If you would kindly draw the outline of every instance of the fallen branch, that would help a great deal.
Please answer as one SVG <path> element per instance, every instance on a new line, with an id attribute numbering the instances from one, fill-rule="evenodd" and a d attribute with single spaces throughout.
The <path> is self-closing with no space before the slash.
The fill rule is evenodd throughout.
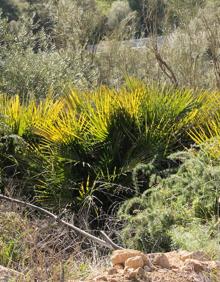
<path id="1" fill-rule="evenodd" d="M 123 248 L 114 243 L 107 235 L 104 231 L 100 231 L 107 243 L 111 246 L 112 246 L 112 248 L 116 250 L 119 249 L 123 249 Z"/>
<path id="2" fill-rule="evenodd" d="M 100 245 L 107 247 L 107 248 L 116 250 L 117 249 L 123 249 L 123 248 L 114 243 L 102 230 L 101 232 L 103 236 L 104 236 L 106 241 L 103 240 L 79 228 L 74 225 L 67 222 L 63 220 L 59 217 L 45 209 L 30 203 L 25 202 L 20 200 L 5 196 L 1 194 L 0 195 L 0 199 L 1 199 L 14 203 L 16 203 L 23 206 L 32 208 L 41 212 L 52 218 L 58 223 L 62 224 L 67 227 L 77 232 L 83 236 L 88 238 L 97 243 Z"/>

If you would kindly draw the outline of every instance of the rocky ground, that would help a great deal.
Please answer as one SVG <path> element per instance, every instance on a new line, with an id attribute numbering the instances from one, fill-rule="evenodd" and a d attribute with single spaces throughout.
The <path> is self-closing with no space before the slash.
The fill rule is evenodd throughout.
<path id="1" fill-rule="evenodd" d="M 182 251 L 176 251 L 163 254 L 164 253 L 144 254 L 141 252 L 133 250 L 118 250 L 113 252 L 111 259 L 112 267 L 105 272 L 89 279 L 85 282 L 124 282 L 135 281 L 144 282 L 142 281 L 151 282 L 220 282 L 220 261 L 211 261 L 203 252 L 193 252 L 193 253 Z"/>
<path id="2" fill-rule="evenodd" d="M 220 282 L 220 261 L 215 261 L 211 260 L 202 252 L 197 252 L 175 251 L 167 253 L 159 253 L 145 254 L 139 251 L 126 249 L 124 250 L 118 250 L 114 251 L 111 257 L 111 261 L 112 267 L 103 272 L 88 278 L 85 280 L 70 280 L 66 282 L 129 282 L 133 281 L 140 282 Z M 0 266 L 0 282 L 17 281 L 26 281 L 23 275 L 15 271 Z M 12 278 L 15 280 L 10 280 Z"/>

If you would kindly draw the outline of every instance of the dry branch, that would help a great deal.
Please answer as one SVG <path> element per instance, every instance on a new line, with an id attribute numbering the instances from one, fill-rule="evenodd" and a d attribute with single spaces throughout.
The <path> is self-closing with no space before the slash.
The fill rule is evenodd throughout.
<path id="1" fill-rule="evenodd" d="M 174 72 L 170 66 L 168 64 L 162 57 L 158 49 L 157 43 L 156 40 L 153 44 L 153 52 L 160 68 L 164 74 L 168 77 L 172 84 L 176 87 L 178 87 L 178 81 Z"/>
<path id="2" fill-rule="evenodd" d="M 117 249 L 123 249 L 123 248 L 114 243 L 103 231 L 101 232 L 105 238 L 106 241 L 103 240 L 79 228 L 74 225 L 67 222 L 61 219 L 60 218 L 60 217 L 52 213 L 45 209 L 30 203 L 25 202 L 20 200 L 5 196 L 1 194 L 0 195 L 0 199 L 1 199 L 27 207 L 29 207 L 39 211 L 54 219 L 54 221 L 63 225 L 77 232 L 83 236 L 88 238 L 97 243 L 107 248 L 116 250 Z"/>

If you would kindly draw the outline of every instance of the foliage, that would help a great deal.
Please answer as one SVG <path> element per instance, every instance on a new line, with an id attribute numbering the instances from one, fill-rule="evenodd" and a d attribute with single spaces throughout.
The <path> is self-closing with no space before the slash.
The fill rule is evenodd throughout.
<path id="1" fill-rule="evenodd" d="M 51 15 L 49 20 L 53 28 L 41 26 L 36 18 L 27 17 L 21 18 L 17 21 L 8 23 L 4 18 L 0 19 L 0 35 L 1 39 L 0 60 L 0 67 L 1 71 L 0 80 L 0 90 L 12 95 L 17 94 L 26 98 L 34 95 L 39 98 L 44 97 L 48 90 L 52 89 L 57 96 L 63 94 L 66 86 L 75 84 L 78 88 L 86 88 L 96 85 L 98 77 L 98 71 L 92 62 L 93 58 L 86 50 L 89 40 L 95 36 L 95 32 L 92 28 L 96 23 L 96 19 L 93 12 L 93 17 L 90 16 L 91 11 L 82 15 L 88 18 L 82 19 L 84 22 L 78 23 L 77 18 L 72 16 L 72 10 L 80 17 L 80 10 L 78 13 L 72 4 L 67 10 L 63 10 L 61 6 L 52 8 Z M 92 30 L 82 30 L 89 26 Z M 75 20 L 70 22 L 66 21 L 71 18 Z M 57 12 L 60 18 L 55 18 Z M 90 18 L 94 23 L 88 23 Z"/>
<path id="2" fill-rule="evenodd" d="M 25 103 L 20 102 L 18 95 L 10 98 L 5 95 L 1 95 L 0 100 L 1 123 L 0 142 L 0 166 L 1 170 L 3 191 L 7 192 L 7 189 L 14 189 L 21 194 L 25 194 L 29 197 L 34 195 L 34 186 L 38 181 L 42 173 L 42 169 L 41 165 L 46 161 L 35 145 L 40 141 L 33 132 L 33 129 L 36 123 L 50 122 L 54 122 L 56 118 L 59 114 L 62 108 L 62 103 L 59 101 L 54 101 L 50 96 L 45 100 L 38 103 L 33 99 Z M 13 179 L 13 187 L 9 187 L 12 179 Z"/>
<path id="3" fill-rule="evenodd" d="M 0 42 L 1 46 L 0 51 L 0 67 L 1 71 L 0 80 L 0 90 L 11 95 L 18 94 L 24 98 L 28 98 L 33 95 L 38 98 L 43 98 L 48 91 L 51 88 L 57 96 L 63 94 L 65 87 L 70 84 L 74 84 L 81 88 L 85 88 L 92 85 L 96 85 L 98 74 L 96 67 L 93 65 L 91 56 L 86 52 L 85 47 L 89 40 L 88 30 L 82 28 L 91 27 L 93 23 L 79 23 L 77 27 L 77 18 L 72 15 L 72 10 L 79 16 L 79 12 L 73 4 L 64 10 L 61 4 L 59 6 L 53 5 L 45 5 L 42 14 L 38 14 L 42 9 L 37 6 L 31 5 L 35 17 L 26 14 L 18 20 L 9 22 L 0 15 Z M 90 19 L 94 21 L 93 27 L 96 22 L 95 16 L 91 17 L 88 13 L 83 13 L 84 17 L 84 22 Z M 67 22 L 70 18 L 76 21 Z M 65 33 L 68 38 L 63 38 Z M 56 20 L 56 14 L 60 16 Z M 91 36 L 94 31 L 90 30 Z M 75 32 L 71 32 L 74 28 Z M 85 37 L 82 36 L 83 32 Z M 34 5 L 40 5 L 39 3 Z"/>
<path id="4" fill-rule="evenodd" d="M 25 252 L 27 251 L 28 247 L 28 243 L 23 241 L 22 243 L 22 236 L 26 235 L 25 234 L 24 229 L 26 225 L 26 221 L 19 216 L 15 213 L 11 212 L 4 212 L 6 213 L 1 213 L 0 220 L 0 231 L 1 229 L 0 236 L 0 247 L 1 245 L 0 254 L 0 264 L 4 266 L 9 266 L 13 261 L 13 263 L 17 262 L 18 263 L 22 258 L 23 260 L 27 259 L 27 255 Z M 28 232 L 28 230 L 25 231 Z M 31 231 L 30 229 L 29 232 Z"/>
<path id="5" fill-rule="evenodd" d="M 128 16 L 131 11 L 127 2 L 125 1 L 114 1 L 112 4 L 111 8 L 108 13 L 107 16 L 108 17 L 107 24 L 111 30 L 114 30 L 120 23 L 123 20 Z"/>
<path id="6" fill-rule="evenodd" d="M 59 281 L 61 277 L 61 273 L 65 280 L 80 279 L 86 279 L 89 274 L 96 272 L 107 265 L 104 259 L 100 259 L 97 249 L 93 250 L 92 256 L 90 250 L 80 250 L 81 238 L 77 235 L 64 229 L 57 224 L 52 224 L 45 219 L 41 219 L 39 214 L 30 210 L 24 210 L 19 207 L 13 206 L 7 203 L 1 203 L 0 208 L 0 264 L 8 268 L 16 270 L 24 275 L 18 281 L 32 281 L 36 280 L 45 281 Z"/>
<path id="7" fill-rule="evenodd" d="M 165 2 L 162 0 L 150 1 L 152 0 L 128 0 L 129 6 L 130 4 L 131 9 L 137 11 L 139 20 L 137 30 L 138 28 L 138 36 L 142 35 L 147 36 L 152 33 L 162 33 L 161 27 L 162 29 L 161 22 L 163 21 L 165 8 Z"/>
<path id="8" fill-rule="evenodd" d="M 22 14 L 23 13 L 28 9 L 28 2 L 24 0 L 1 0 L 0 7 L 0 9 L 2 9 L 4 17 L 6 17 L 10 20 L 17 20 Z"/>
<path id="9" fill-rule="evenodd" d="M 197 144 L 201 145 L 203 150 L 207 152 L 213 158 L 219 158 L 220 149 L 219 145 L 220 123 L 220 114 L 219 109 L 217 105 L 219 104 L 219 98 L 217 94 L 213 94 L 210 98 L 208 103 L 203 107 L 202 116 L 207 115 L 207 122 L 204 123 L 199 126 L 196 126 L 189 131 L 189 134 L 193 141 Z"/>
<path id="10" fill-rule="evenodd" d="M 201 8 L 189 19 L 185 19 L 181 15 L 181 23 L 179 28 L 173 28 L 173 24 L 169 24 L 169 19 L 167 13 L 163 28 L 164 33 L 162 37 L 150 36 L 140 42 L 134 40 L 124 41 L 108 42 L 107 47 L 100 48 L 101 52 L 97 53 L 96 59 L 100 72 L 100 83 L 119 88 L 124 81 L 126 76 L 132 76 L 140 79 L 144 81 L 148 84 L 159 85 L 170 84 L 169 78 L 160 66 L 160 64 L 156 58 L 155 45 L 164 62 L 171 68 L 177 80 L 179 87 L 188 87 L 192 89 L 219 89 L 219 78 L 218 74 L 219 58 L 219 8 L 216 4 Z M 183 13 L 190 14 L 187 9 Z"/>
<path id="11" fill-rule="evenodd" d="M 219 92 L 199 89 L 220 89 L 219 34 L 219 1 L 203 0 L 156 0 L 120 1 L 106 0 L 76 1 L 68 0 L 32 1 L 2 0 L 0 6 L 0 91 L 7 94 L 0 94 L 0 190 L 6 194 L 18 194 L 32 199 L 49 208 L 59 211 L 65 207 L 80 215 L 77 223 L 82 224 L 82 218 L 94 228 L 103 224 L 105 215 L 114 213 L 120 203 L 125 201 L 117 214 L 125 224 L 121 234 L 126 246 L 147 251 L 168 250 L 172 248 L 184 248 L 190 250 L 200 248 L 214 254 L 214 249 L 218 249 L 216 217 L 219 213 L 217 199 L 219 195 L 219 143 L 220 137 Z M 20 242 L 23 237 L 16 233 L 6 231 L 8 238 L 0 234 L 0 259 L 3 264 L 16 263 L 24 250 Z M 167 69 L 171 70 L 176 79 L 179 88 L 171 86 Z M 142 41 L 135 41 L 135 37 L 149 36 Z M 201 145 L 186 151 L 194 143 Z M 82 265 L 82 272 L 87 272 L 87 266 Z"/>
<path id="12" fill-rule="evenodd" d="M 210 258 L 215 259 L 219 259 L 220 249 L 220 245 L 218 239 L 218 235 L 216 219 L 214 218 L 205 224 L 201 224 L 198 220 L 193 221 L 185 227 L 181 226 L 177 226 L 172 228 L 170 232 L 172 243 L 173 248 L 181 249 L 191 251 L 196 251 L 201 250 L 208 254 Z"/>
<path id="13" fill-rule="evenodd" d="M 194 122 L 199 108 L 203 99 L 203 92 L 196 98 L 191 91 L 163 90 L 142 86 L 136 87 L 131 82 L 118 92 L 103 87 L 94 93 L 85 93 L 74 91 L 64 99 L 65 111 L 56 118 L 56 123 L 50 122 L 36 123 L 34 132 L 44 140 L 41 146 L 41 150 L 45 151 L 50 160 L 48 163 L 52 165 L 54 174 L 47 175 L 46 179 L 38 192 L 41 200 L 48 198 L 49 203 L 55 205 L 59 202 L 62 206 L 62 201 L 71 203 L 75 207 L 80 197 L 86 200 L 98 197 L 100 204 L 110 200 L 109 206 L 115 199 L 113 195 L 117 193 L 124 197 L 128 192 L 115 191 L 115 183 L 119 184 L 132 190 L 129 186 L 132 176 L 132 171 L 139 162 L 147 163 L 155 157 L 158 168 L 164 166 L 163 161 L 169 152 L 176 150 L 188 142 L 186 131 Z M 113 196 L 107 200 L 105 194 L 99 197 L 100 191 L 100 186 L 102 191 L 107 191 Z M 50 173 L 51 169 L 45 169 Z"/>
<path id="14" fill-rule="evenodd" d="M 49 122 L 53 123 L 59 115 L 62 109 L 63 109 L 63 105 L 62 101 L 58 100 L 54 101 L 50 93 L 47 98 L 42 101 L 38 103 L 35 98 L 29 99 L 31 100 L 22 102 L 18 95 L 11 97 L 2 94 L 0 97 L 0 111 L 4 122 L 10 129 L 13 134 L 16 134 L 22 137 L 30 135 L 33 131 L 33 127 L 37 124 L 45 122 Z"/>
<path id="15" fill-rule="evenodd" d="M 170 24 L 171 26 L 176 27 L 182 26 L 185 25 L 190 22 L 190 20 L 196 16 L 200 9 L 204 7 L 207 1 L 205 0 L 169 0 L 167 1 L 166 10 L 166 15 L 167 19 L 166 19 Z"/>
<path id="16" fill-rule="evenodd" d="M 153 49 L 155 38 L 149 38 L 146 44 L 146 48 L 131 48 L 136 41 L 128 41 L 124 39 L 133 39 L 135 32 L 135 25 L 140 17 L 136 17 L 134 12 L 130 14 L 126 1 L 114 1 L 110 10 L 104 14 L 100 10 L 94 1 L 51 1 L 47 4 L 43 1 L 29 1 L 28 11 L 23 13 L 16 21 L 9 21 L 1 16 L 0 25 L 0 90 L 11 95 L 18 94 L 23 97 L 35 96 L 39 98 L 45 97 L 48 89 L 52 89 L 56 96 L 61 96 L 69 85 L 79 89 L 93 89 L 103 84 L 112 87 L 121 87 L 127 76 L 133 76 L 142 80 L 149 84 L 169 84 L 170 82 L 166 75 L 160 68 Z M 163 59 L 173 71 L 180 87 L 201 88 L 217 88 L 219 83 L 218 72 L 219 21 L 217 4 L 209 5 L 202 9 L 197 7 L 204 7 L 203 3 L 194 4 L 189 1 L 167 1 L 166 8 L 156 9 L 157 1 L 150 1 L 147 7 L 146 16 L 150 13 L 153 18 L 147 19 L 143 26 L 143 30 L 155 29 L 154 23 L 155 13 L 162 14 L 157 22 L 158 32 L 165 37 L 157 37 L 159 51 Z M 118 18 L 118 8 L 125 5 L 127 12 Z M 182 24 L 171 22 L 169 13 L 174 14 L 177 22 L 181 17 Z M 100 46 L 110 45 L 108 48 L 103 47 L 93 49 L 93 45 L 101 41 Z M 187 11 L 189 19 L 183 20 Z M 216 27 L 210 30 L 209 26 Z M 108 22 L 112 24 L 109 29 Z M 190 11 L 194 11 L 191 16 Z M 140 33 L 136 28 L 136 33 Z"/>
<path id="17" fill-rule="evenodd" d="M 174 243 L 177 243 L 179 248 L 184 246 L 184 234 L 187 234 L 191 224 L 195 224 L 195 219 L 198 225 L 208 231 L 204 224 L 208 224 L 218 213 L 218 206 L 217 201 L 219 194 L 219 172 L 219 160 L 212 160 L 204 153 L 193 150 L 187 152 L 180 152 L 170 156 L 173 161 L 182 163 L 176 171 L 172 169 L 167 177 L 151 175 L 151 178 L 156 180 L 153 187 L 141 195 L 128 201 L 123 204 L 119 211 L 119 215 L 125 222 L 121 234 L 126 245 L 131 248 L 136 248 L 144 250 L 148 252 L 163 250 L 170 250 Z M 178 241 L 177 236 L 181 229 L 184 232 Z M 198 235 L 204 236 L 202 231 Z M 205 242 L 201 239 L 204 247 Z M 174 231 L 170 233 L 171 228 Z M 213 239 L 217 238 L 213 235 Z"/>
<path id="18" fill-rule="evenodd" d="M 107 209 L 114 203 L 132 195 L 135 191 L 130 184 L 133 176 L 139 182 L 141 177 L 132 175 L 133 170 L 141 161 L 145 166 L 154 158 L 157 171 L 167 166 L 166 157 L 169 153 L 175 151 L 190 142 L 186 130 L 193 126 L 198 115 L 198 110 L 205 100 L 206 92 L 194 95 L 190 90 L 163 89 L 148 87 L 137 81 L 129 79 L 126 85 L 118 91 L 112 90 L 104 87 L 92 92 L 81 92 L 74 90 L 63 98 L 55 101 L 51 95 L 38 103 L 34 97 L 24 102 L 20 101 L 18 95 L 10 98 L 2 94 L 0 101 L 0 110 L 3 117 L 3 121 L 9 130 L 10 134 L 3 132 L 3 136 L 10 135 L 5 139 L 12 141 L 5 155 L 10 154 L 17 160 L 18 166 L 14 172 L 21 176 L 24 175 L 36 173 L 38 178 L 33 177 L 33 188 L 38 200 L 50 206 L 58 209 L 68 204 L 74 209 L 88 205 L 93 206 L 96 214 L 102 208 L 103 203 Z M 11 140 L 22 140 L 21 146 L 16 142 Z M 116 189 L 117 185 L 128 188 Z M 144 185 L 140 190 L 147 190 Z M 24 180 L 26 187 L 30 186 Z M 4 161 L 0 167 L 4 168 Z M 15 139 L 11 138 L 12 133 Z M 18 167 L 23 163 L 22 168 Z M 5 145 L 1 148 L 5 150 Z M 21 149 L 23 145 L 26 149 Z M 140 188 L 136 187 L 136 192 Z"/>

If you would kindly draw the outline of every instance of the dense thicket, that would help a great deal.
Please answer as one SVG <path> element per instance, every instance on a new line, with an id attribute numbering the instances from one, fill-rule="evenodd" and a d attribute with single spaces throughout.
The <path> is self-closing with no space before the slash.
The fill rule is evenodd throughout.
<path id="1" fill-rule="evenodd" d="M 110 217 L 117 229 L 121 229 L 121 238 L 128 247 L 142 248 L 148 251 L 167 250 L 174 248 L 218 248 L 217 234 L 219 211 L 219 160 L 220 110 L 219 105 L 220 93 L 220 8 L 219 1 L 188 0 L 180 1 L 176 0 L 100 1 L 91 0 L 77 1 L 70 0 L 54 1 L 9 0 L 0 2 L 0 97 L 0 188 L 2 193 L 9 195 L 18 195 L 35 201 L 39 204 L 58 212 L 65 208 L 79 215 L 78 225 L 83 215 L 87 227 L 103 228 Z M 193 238 L 197 230 L 199 239 L 205 234 L 212 244 L 208 246 L 203 239 L 199 245 L 194 241 L 194 246 L 187 245 L 187 236 Z M 144 37 L 142 41 L 135 40 Z"/>

